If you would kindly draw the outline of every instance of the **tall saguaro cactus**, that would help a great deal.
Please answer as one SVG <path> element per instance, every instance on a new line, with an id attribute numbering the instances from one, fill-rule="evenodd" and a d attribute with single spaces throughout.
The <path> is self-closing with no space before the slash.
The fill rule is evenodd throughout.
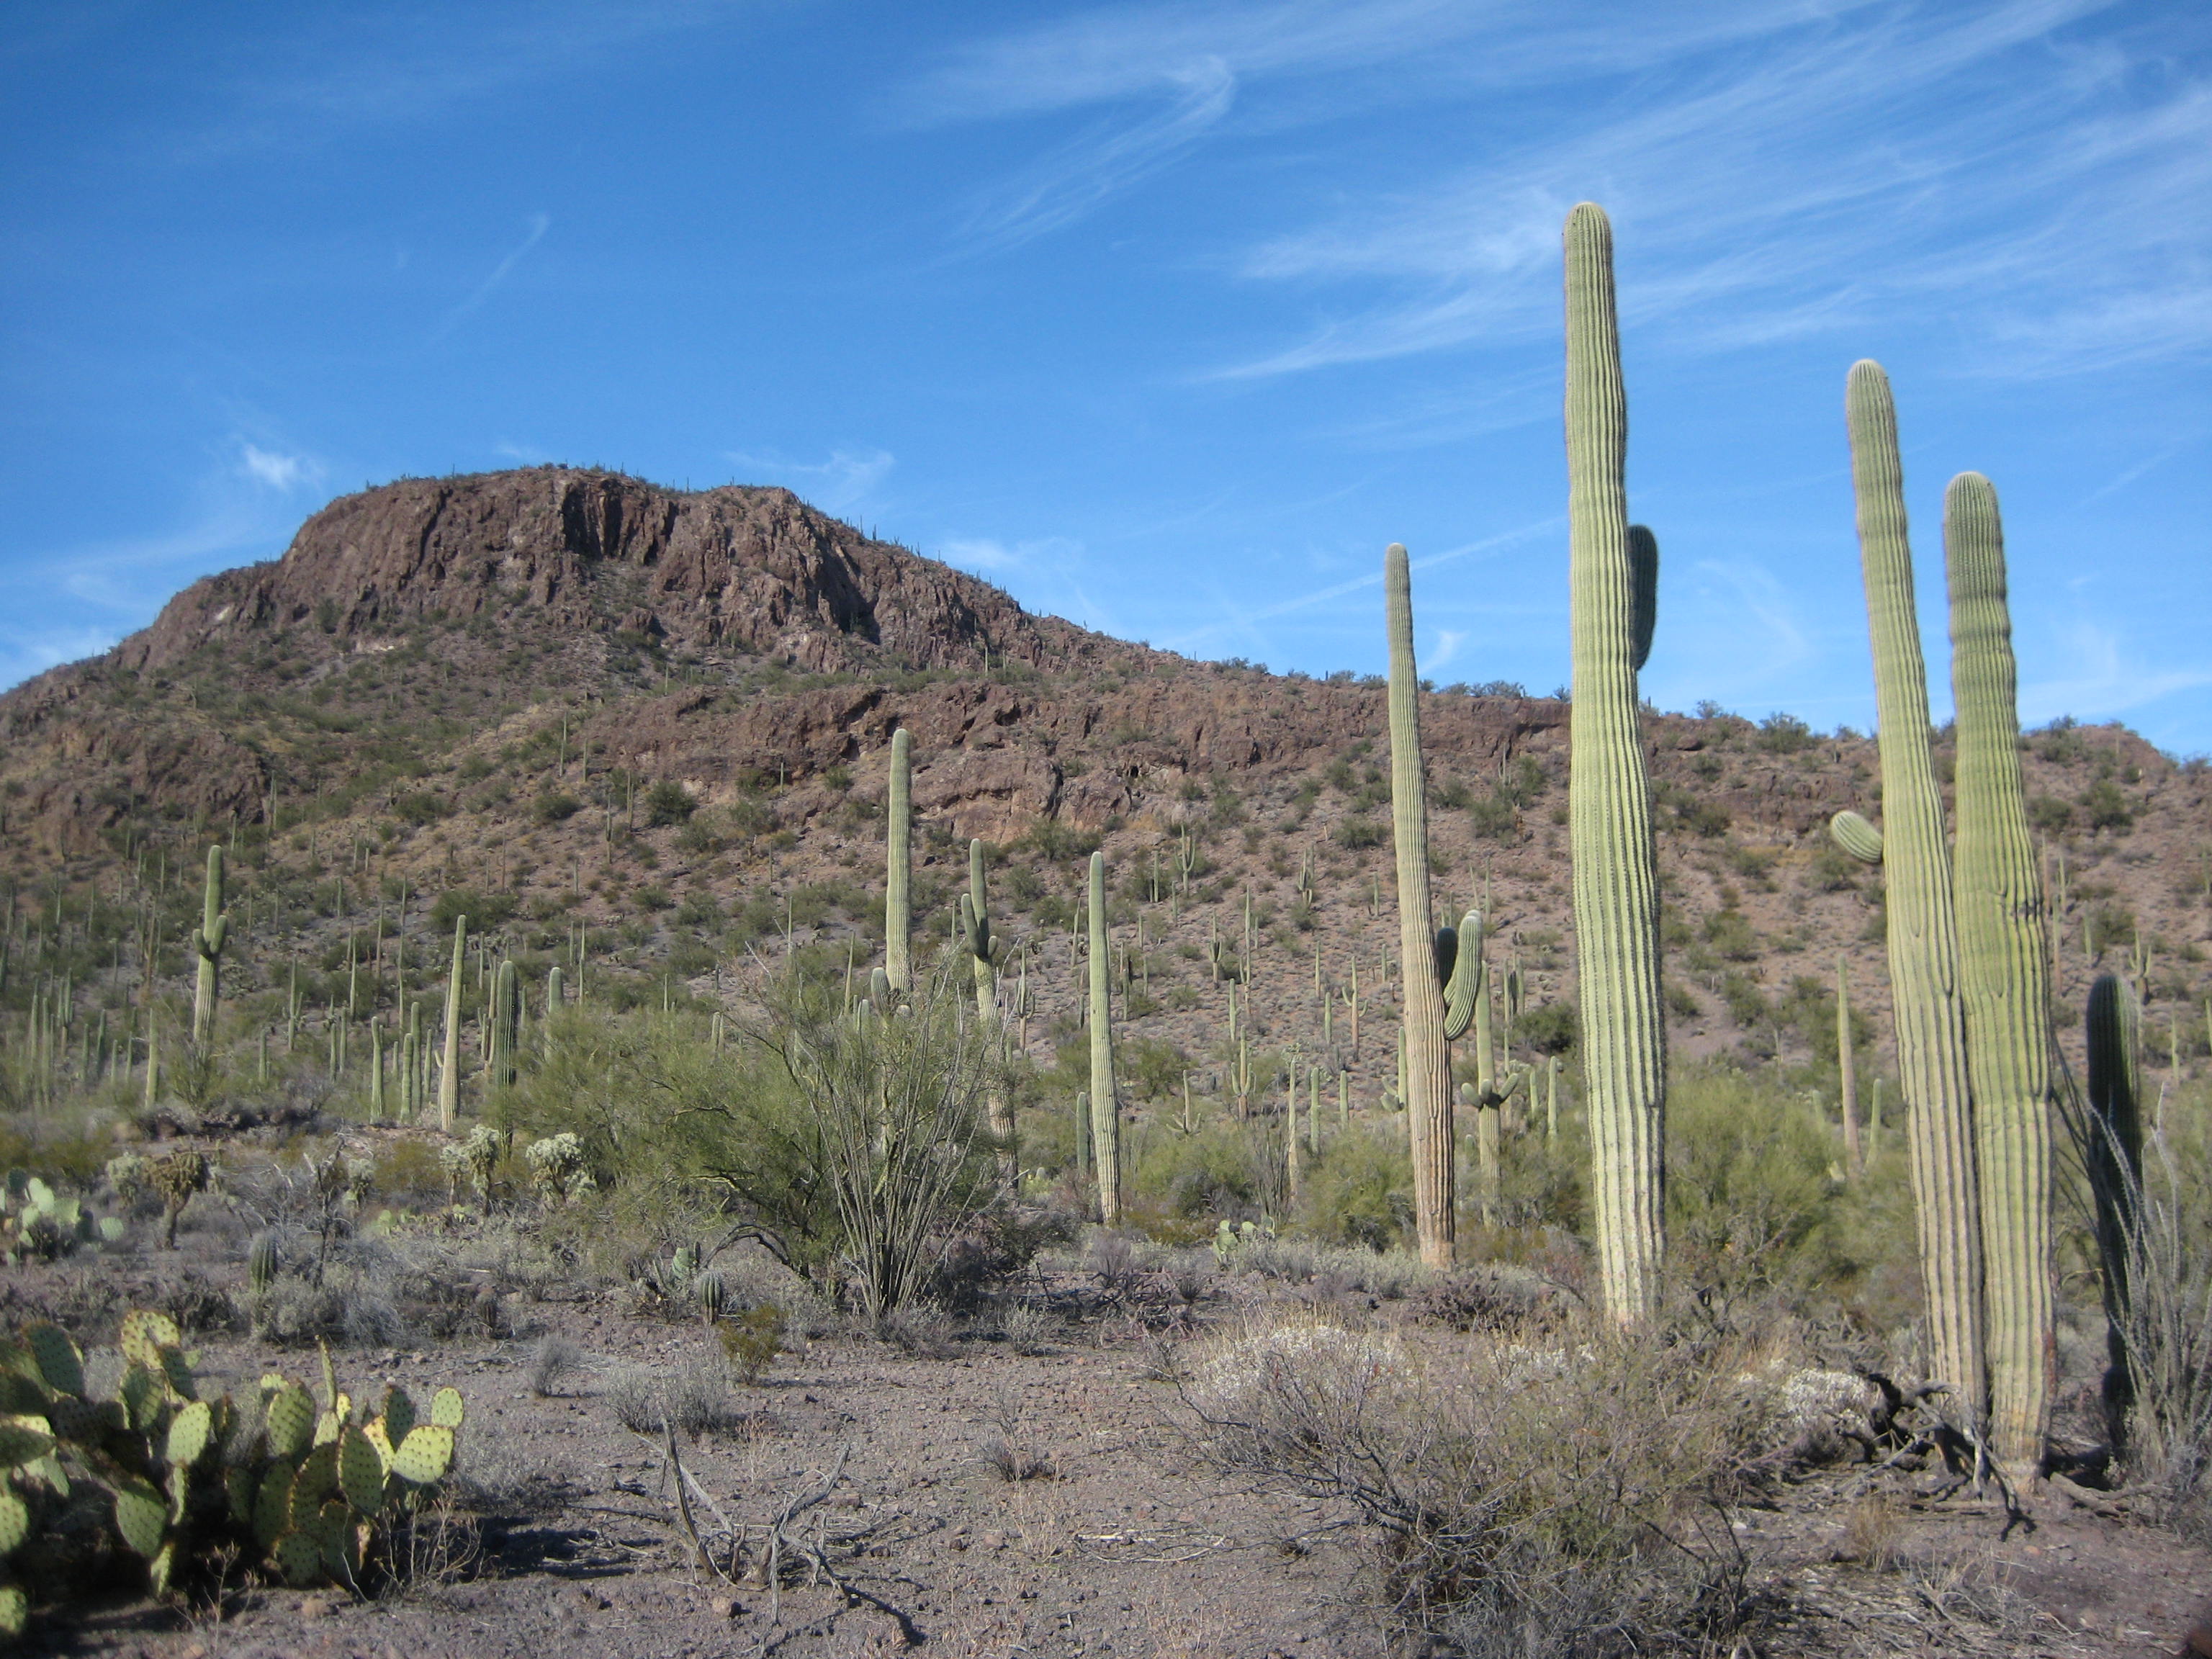
<path id="1" fill-rule="evenodd" d="M 1927 1322 L 1933 1366 L 1969 1431 L 1979 1432 L 1985 1395 L 1978 1197 L 1949 854 L 1931 757 L 1925 667 L 1917 617 L 1893 400 L 1881 367 L 1863 360 L 1849 372 L 1847 414 L 1876 686 L 1884 820 L 1880 844 L 1887 891 L 1887 945 L 1901 1088 L 1905 1093 Z"/>
<path id="2" fill-rule="evenodd" d="M 225 854 L 220 843 L 209 846 L 202 926 L 191 935 L 198 962 L 192 1038 L 197 1044 L 207 1042 L 213 1036 L 219 995 L 218 966 L 227 942 L 228 918 L 225 905 Z"/>
<path id="3" fill-rule="evenodd" d="M 1112 1054 L 1110 988 L 1103 852 L 1091 854 L 1088 878 L 1091 1123 L 1101 1222 L 1110 1227 L 1118 1224 L 1120 1205 L 1119 1113 Z"/>
<path id="4" fill-rule="evenodd" d="M 1610 226 L 1601 209 L 1585 202 L 1571 211 L 1565 229 L 1566 338 L 1565 429 L 1569 466 L 1572 678 L 1570 794 L 1573 901 L 1585 1061 L 1585 1099 L 1592 1139 L 1594 1214 L 1606 1306 L 1621 1322 L 1640 1318 L 1656 1308 L 1664 1243 L 1663 1174 L 1666 1036 L 1660 972 L 1659 897 L 1650 793 L 1639 726 L 1638 670 L 1648 648 L 1656 592 L 1656 542 L 1631 537 L 1625 490 L 1626 414 L 1619 349 Z"/>
<path id="5" fill-rule="evenodd" d="M 1386 624 L 1389 651 L 1389 707 L 1394 832 L 1401 929 L 1402 1078 L 1400 1090 L 1408 1115 L 1418 1243 L 1425 1264 L 1440 1268 L 1452 1266 L 1455 1241 L 1453 1113 L 1443 992 L 1429 965 L 1436 961 L 1437 939 L 1432 930 L 1425 791 L 1407 553 L 1402 544 L 1392 544 L 1385 552 Z"/>
<path id="6" fill-rule="evenodd" d="M 910 807 L 910 737 L 903 727 L 893 734 L 890 750 L 887 823 L 886 945 L 885 969 L 893 990 L 902 994 L 911 992 L 910 941 L 911 811 Z"/>
<path id="7" fill-rule="evenodd" d="M 1957 740 L 1954 890 L 1978 1173 L 1991 1448 L 2001 1468 L 2017 1480 L 2038 1476 L 2048 1427 L 2055 1332 L 2051 1223 L 2051 989 L 2041 876 L 2026 816 L 2003 547 L 1996 490 L 1984 476 L 1968 471 L 1954 479 L 1945 495 L 1945 533 Z"/>
<path id="8" fill-rule="evenodd" d="M 440 1077 L 438 1103 L 441 1131 L 452 1133 L 459 1105 L 459 1088 L 462 987 L 466 947 L 467 917 L 465 914 L 456 917 L 452 960 L 447 994 L 442 1071 Z"/>

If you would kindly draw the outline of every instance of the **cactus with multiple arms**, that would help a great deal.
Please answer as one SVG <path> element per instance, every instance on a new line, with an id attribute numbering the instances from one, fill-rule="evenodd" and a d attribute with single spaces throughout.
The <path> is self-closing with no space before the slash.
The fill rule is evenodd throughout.
<path id="1" fill-rule="evenodd" d="M 1996 494 L 1986 477 L 1968 471 L 1954 479 L 1946 494 L 1945 534 L 1958 745 L 1954 889 L 1979 1188 L 1991 1447 L 2000 1468 L 2017 1482 L 2039 1477 L 2049 1420 L 2055 1335 L 2051 1223 L 2051 991 L 2041 876 L 2026 816 L 2002 541 Z"/>
<path id="2" fill-rule="evenodd" d="M 1423 759 L 1420 749 L 1419 684 L 1413 646 L 1409 566 L 1406 548 L 1394 543 L 1385 553 L 1386 623 L 1389 651 L 1389 712 L 1394 832 L 1402 957 L 1408 969 L 1401 975 L 1402 1096 L 1408 1113 L 1418 1243 L 1424 1263 L 1440 1269 L 1453 1265 L 1455 1239 L 1453 1111 L 1443 994 L 1434 973 L 1418 970 L 1418 963 L 1437 961 L 1439 936 L 1432 931 Z"/>
<path id="3" fill-rule="evenodd" d="M 886 945 L 885 969 L 891 990 L 902 995 L 910 992 L 910 879 L 911 874 L 910 736 L 903 727 L 894 733 L 890 747 L 887 821 Z"/>
<path id="4" fill-rule="evenodd" d="M 1930 750 L 1926 676 L 1916 611 L 1893 402 L 1887 376 L 1877 363 L 1861 362 L 1849 374 L 1847 413 L 1875 676 L 1885 823 L 1880 845 L 1887 895 L 1887 939 L 1900 1081 L 1905 1095 L 1926 1316 L 1935 1378 L 1950 1388 L 1953 1413 L 1969 1434 L 1979 1434 L 1985 1397 L 1979 1204 L 1963 1007 L 1960 1002 L 1951 866 Z"/>
<path id="5" fill-rule="evenodd" d="M 206 1043 L 213 1036 L 219 996 L 218 967 L 227 943 L 229 916 L 224 907 L 225 886 L 224 850 L 219 843 L 209 847 L 202 926 L 190 936 L 198 959 L 192 1036 L 195 1043 Z"/>
<path id="6" fill-rule="evenodd" d="M 1103 854 L 1095 851 L 1091 857 L 1088 880 L 1091 1121 L 1096 1179 L 1101 1222 L 1110 1227 L 1118 1224 L 1120 1212 L 1119 1115 L 1111 1039 L 1111 1010 Z"/>
<path id="7" fill-rule="evenodd" d="M 1632 535 L 1624 492 L 1626 416 L 1620 370 L 1610 227 L 1601 209 L 1584 202 L 1566 220 L 1566 441 L 1569 461 L 1572 666 L 1570 794 L 1573 901 L 1585 1054 L 1585 1094 L 1592 1143 L 1595 1226 L 1606 1306 L 1618 1321 L 1639 1319 L 1656 1307 L 1663 1247 L 1663 1152 L 1666 1061 L 1659 946 L 1659 898 L 1650 791 L 1639 726 L 1638 678 L 1656 603 L 1656 541 Z"/>

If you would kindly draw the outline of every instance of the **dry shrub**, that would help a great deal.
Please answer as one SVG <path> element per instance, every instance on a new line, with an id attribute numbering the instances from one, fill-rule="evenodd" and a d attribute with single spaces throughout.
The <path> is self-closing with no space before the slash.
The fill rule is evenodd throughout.
<path id="1" fill-rule="evenodd" d="M 1000 1328 L 1006 1340 L 1017 1354 L 1031 1357 L 1047 1353 L 1061 1328 L 1061 1322 L 1048 1310 L 1027 1303 L 1016 1302 L 1005 1308 L 1000 1316 Z"/>
<path id="2" fill-rule="evenodd" d="M 1201 1449 L 1223 1471 L 1345 1507 L 1372 1530 L 1382 1606 L 1395 1637 L 1439 1638 L 1468 1659 L 1588 1659 L 1694 1648 L 1742 1626 L 1752 1603 L 1726 1507 L 1747 1449 L 1760 1437 L 1759 1412 L 1728 1368 L 1694 1350 L 1593 1326 L 1529 1343 L 1497 1335 L 1420 1347 L 1309 1319 L 1258 1325 L 1226 1341 L 1183 1389 Z"/>
<path id="3" fill-rule="evenodd" d="M 529 1363 L 528 1379 L 532 1394 L 543 1399 L 561 1393 L 567 1380 L 580 1368 L 584 1357 L 581 1350 L 574 1342 L 558 1335 L 545 1335 L 533 1348 Z"/>
<path id="4" fill-rule="evenodd" d="M 609 1378 L 605 1395 L 621 1425 L 635 1432 L 657 1437 L 671 1426 L 694 1438 L 731 1425 L 738 1417 L 720 1368 L 696 1361 L 671 1366 L 625 1365 Z"/>

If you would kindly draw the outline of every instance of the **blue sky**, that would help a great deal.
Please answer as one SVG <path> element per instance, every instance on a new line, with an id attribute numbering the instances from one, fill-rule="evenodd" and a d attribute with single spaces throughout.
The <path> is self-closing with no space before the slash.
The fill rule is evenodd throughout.
<path id="1" fill-rule="evenodd" d="M 1941 491 L 1958 470 L 1988 472 L 2005 506 L 2026 720 L 2122 718 L 2178 753 L 2212 751 L 2212 10 L 2176 3 L 1604 4 L 1376 0 L 1152 5 L 748 3 L 161 5 L 15 0 L 0 51 L 12 95 L 0 109 L 0 684 L 111 644 L 196 574 L 278 553 L 306 514 L 364 482 L 547 460 L 613 465 L 668 483 L 769 483 L 1003 585 L 1029 606 L 1174 649 L 1316 672 L 1382 666 L 1381 549 L 1410 546 L 1425 672 L 1549 690 L 1567 675 L 1559 228 L 1574 201 L 1600 200 L 1615 223 L 1631 422 L 1631 507 L 1662 540 L 1662 611 L 1647 695 L 1866 727 L 1873 710 L 1841 409 L 1847 366 L 1874 356 L 1894 380 L 1941 717 Z"/>

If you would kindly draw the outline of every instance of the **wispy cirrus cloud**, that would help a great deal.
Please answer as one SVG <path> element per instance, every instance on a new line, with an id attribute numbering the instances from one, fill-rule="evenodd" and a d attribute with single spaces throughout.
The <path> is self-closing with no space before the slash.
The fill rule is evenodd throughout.
<path id="1" fill-rule="evenodd" d="M 2070 46 L 2068 27 L 2104 8 L 2097 0 L 2019 0 L 1981 8 L 1905 8 L 1813 17 L 1781 15 L 1753 50 L 1656 41 L 1632 96 L 1600 97 L 1466 168 L 1263 240 L 1242 265 L 1249 280 L 1351 293 L 1354 301 L 1300 339 L 1223 371 L 1254 378 L 1480 344 L 1510 344 L 1556 331 L 1558 232 L 1566 208 L 1586 197 L 1605 202 L 1621 232 L 1624 315 L 1687 349 L 1728 349 L 1870 325 L 1909 309 L 1954 319 L 1962 344 L 1983 348 L 1979 371 L 2023 376 L 2070 372 L 2212 347 L 2212 274 L 2198 228 L 2212 184 L 2212 84 L 2158 59 L 2158 42 Z"/>
<path id="2" fill-rule="evenodd" d="M 447 312 L 437 332 L 441 337 L 451 331 L 464 318 L 479 307 L 501 286 L 523 258 L 544 238 L 552 223 L 550 216 L 541 211 L 530 216 L 524 237 L 499 260 L 492 270 L 465 298 Z"/>
<path id="3" fill-rule="evenodd" d="M 782 484 L 821 510 L 842 514 L 872 502 L 878 487 L 896 465 L 896 458 L 881 448 L 858 452 L 835 449 L 827 459 L 817 462 L 793 461 L 775 454 L 726 452 L 726 459 L 733 465 L 753 474 L 756 481 Z"/>

